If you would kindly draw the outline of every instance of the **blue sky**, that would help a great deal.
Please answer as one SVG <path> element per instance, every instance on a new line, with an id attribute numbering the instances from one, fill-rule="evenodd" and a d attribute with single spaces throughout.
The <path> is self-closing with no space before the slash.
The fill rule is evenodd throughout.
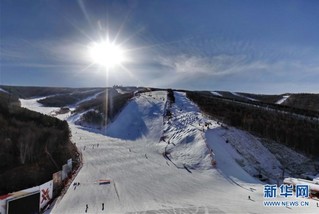
<path id="1" fill-rule="evenodd" d="M 308 92 L 319 93 L 318 81 L 319 77 L 319 1 L 305 1 L 283 0 L 279 1 L 263 0 L 219 1 L 207 0 L 133 0 L 129 1 L 83 0 L 22 0 L 16 1 L 0 0 L 0 84 L 19 85 L 86 87 L 112 85 L 130 85 L 178 88 L 200 90 L 224 90 L 263 93 Z M 107 36 L 125 49 L 128 60 L 120 67 L 114 67 L 107 73 L 97 65 L 92 65 L 88 57 L 88 47 L 91 42 L 98 41 Z"/>

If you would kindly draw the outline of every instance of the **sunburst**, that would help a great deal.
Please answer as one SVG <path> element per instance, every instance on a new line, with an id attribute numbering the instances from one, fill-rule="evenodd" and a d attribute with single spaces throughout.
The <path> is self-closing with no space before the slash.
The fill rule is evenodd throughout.
<path id="1" fill-rule="evenodd" d="M 104 67 L 108 69 L 117 66 L 121 66 L 124 61 L 126 60 L 125 51 L 123 47 L 107 40 L 103 40 L 105 41 L 93 42 L 89 45 L 88 50 L 89 56 L 93 63 Z"/>

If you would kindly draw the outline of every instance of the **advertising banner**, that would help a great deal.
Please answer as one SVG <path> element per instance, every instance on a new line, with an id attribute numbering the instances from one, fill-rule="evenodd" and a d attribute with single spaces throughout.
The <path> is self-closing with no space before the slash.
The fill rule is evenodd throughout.
<path id="1" fill-rule="evenodd" d="M 48 204 L 48 202 L 52 199 L 53 191 L 53 182 L 52 180 L 50 181 L 45 183 L 40 186 L 40 207 L 41 209 Z"/>

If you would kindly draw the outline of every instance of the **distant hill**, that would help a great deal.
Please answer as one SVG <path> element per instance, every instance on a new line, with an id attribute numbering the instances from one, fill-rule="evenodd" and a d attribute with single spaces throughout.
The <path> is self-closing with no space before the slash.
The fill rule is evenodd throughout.
<path id="1" fill-rule="evenodd" d="M 85 126 L 90 126 L 101 127 L 113 120 L 126 104 L 128 100 L 132 98 L 134 95 L 133 91 L 120 90 L 120 94 L 117 89 L 112 88 L 108 88 L 110 89 L 105 90 L 100 93 L 95 97 L 93 99 L 89 99 L 77 105 L 73 113 L 79 114 L 83 113 L 80 119 L 75 123 Z"/>
<path id="2" fill-rule="evenodd" d="M 52 95 L 46 98 L 37 101 L 45 106 L 54 107 L 62 107 L 72 105 L 74 105 L 79 102 L 86 98 L 87 98 L 101 92 L 105 90 L 106 89 L 75 89 L 70 92 L 62 93 L 63 94 Z"/>
<path id="3" fill-rule="evenodd" d="M 250 132 L 257 136 L 275 141 L 289 146 L 295 150 L 315 157 L 319 151 L 319 146 L 317 142 L 319 141 L 319 113 L 318 109 L 315 111 L 307 109 L 289 106 L 284 104 L 282 105 L 257 101 L 245 101 L 242 99 L 237 99 L 236 96 L 228 97 L 215 95 L 209 92 L 187 92 L 187 96 L 200 107 L 204 113 L 227 124 Z M 311 103 L 315 103 L 316 101 L 304 95 L 300 97 L 296 96 L 298 100 L 304 100 L 304 98 Z M 290 97 L 287 100 L 289 101 Z"/>
<path id="4" fill-rule="evenodd" d="M 219 91 L 217 91 L 215 92 L 215 93 L 217 92 L 217 94 L 221 95 L 221 96 L 226 98 L 233 99 L 241 101 L 258 101 L 268 103 L 275 103 L 282 98 L 283 95 L 272 95 L 256 94 L 237 92 Z M 214 91 L 213 93 L 214 94 Z"/>
<path id="5" fill-rule="evenodd" d="M 116 86 L 109 88 L 89 88 L 77 89 L 70 92 L 50 96 L 37 101 L 45 106 L 54 107 L 60 107 L 64 109 L 73 109 L 71 113 L 75 117 L 77 117 L 75 123 L 82 126 L 100 128 L 105 125 L 112 121 L 123 108 L 126 105 L 127 101 L 133 97 L 135 92 L 150 90 L 152 90 L 140 87 L 127 87 Z"/>
<path id="6" fill-rule="evenodd" d="M 319 111 L 319 94 L 314 94 L 305 93 L 301 94 L 291 94 L 289 97 L 283 104 L 284 105 L 290 106 L 302 109 L 312 110 L 315 111 Z"/>
<path id="7" fill-rule="evenodd" d="M 271 95 L 257 94 L 237 92 L 219 91 L 213 91 L 215 92 L 211 92 L 214 96 L 218 96 L 226 98 L 240 101 L 244 102 L 248 102 L 253 101 L 274 104 L 284 105 L 296 108 L 315 111 L 319 111 L 319 94 L 303 93 L 296 94 L 292 93 L 289 93 L 277 95 Z"/>
<path id="8" fill-rule="evenodd" d="M 0 86 L 0 88 L 1 88 L 11 94 L 20 98 L 26 99 L 31 98 L 37 97 L 41 97 L 53 95 L 60 94 L 70 93 L 78 89 L 73 88 L 66 88 L 46 87 L 39 87 L 21 86 Z"/>
<path id="9" fill-rule="evenodd" d="M 20 106 L 20 104 L 19 97 L 10 93 L 8 93 L 4 91 L 0 90 L 0 106 L 7 108 L 9 108 L 13 106 Z"/>
<path id="10" fill-rule="evenodd" d="M 141 87 L 136 87 L 132 86 L 128 87 L 116 86 L 109 88 L 65 88 L 43 87 L 31 87 L 9 86 L 0 86 L 0 88 L 4 91 L 3 93 L 16 100 L 18 106 L 19 102 L 18 98 L 27 99 L 31 98 L 44 97 L 37 102 L 48 107 L 60 107 L 61 111 L 55 113 L 67 112 L 72 108 L 73 109 L 72 115 L 81 114 L 80 118 L 77 119 L 76 123 L 85 126 L 101 127 L 111 121 L 121 110 L 130 98 L 132 98 L 135 92 L 139 91 L 152 90 Z"/>

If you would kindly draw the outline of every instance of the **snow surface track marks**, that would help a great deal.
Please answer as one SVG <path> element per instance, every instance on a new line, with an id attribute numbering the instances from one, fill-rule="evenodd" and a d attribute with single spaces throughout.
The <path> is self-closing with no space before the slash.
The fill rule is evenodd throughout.
<path id="1" fill-rule="evenodd" d="M 144 138 L 156 140 L 159 140 L 162 129 L 162 117 L 164 113 L 164 108 L 166 100 L 166 96 L 167 92 L 163 91 L 148 93 L 143 93 L 138 97 L 136 97 L 128 103 L 128 104 L 123 110 L 115 121 L 108 126 L 106 133 L 110 137 L 123 139 L 128 140 L 135 140 L 140 138 Z"/>
<path id="2" fill-rule="evenodd" d="M 186 96 L 185 93 L 177 92 L 174 93 L 175 99 L 175 103 L 171 106 L 170 110 L 172 113 L 172 117 L 168 118 L 164 123 L 164 128 L 162 140 L 160 144 L 162 147 L 163 152 L 166 152 L 168 158 L 179 168 L 184 168 L 190 172 L 195 169 L 208 169 L 212 168 L 211 161 L 211 157 L 205 141 L 203 129 L 205 119 L 202 116 L 198 107 L 191 102 Z"/>

